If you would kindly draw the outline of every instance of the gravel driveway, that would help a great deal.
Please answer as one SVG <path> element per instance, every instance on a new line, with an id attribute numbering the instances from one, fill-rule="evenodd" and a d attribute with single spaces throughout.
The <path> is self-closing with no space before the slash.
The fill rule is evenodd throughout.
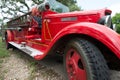
<path id="1" fill-rule="evenodd" d="M 3 78 L 3 80 L 65 80 L 65 76 L 63 67 L 62 62 L 58 57 L 51 56 L 47 57 L 41 61 L 36 61 L 32 58 L 24 53 L 19 51 L 20 50 L 16 50 L 11 53 L 10 57 L 7 58 L 3 60 L 2 66 L 0 68 L 0 75 L 4 75 Z M 120 71 L 110 70 L 111 78 L 111 80 L 120 80 Z"/>

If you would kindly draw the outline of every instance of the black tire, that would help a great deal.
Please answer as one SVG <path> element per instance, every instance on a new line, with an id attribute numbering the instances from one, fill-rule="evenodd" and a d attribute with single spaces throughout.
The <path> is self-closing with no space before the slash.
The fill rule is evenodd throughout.
<path id="1" fill-rule="evenodd" d="M 110 80 L 109 71 L 108 73 L 109 69 L 103 56 L 99 49 L 97 47 L 87 40 L 79 38 L 77 38 L 72 40 L 68 43 L 68 44 L 65 50 L 64 60 L 64 64 L 65 70 L 67 74 L 67 76 L 68 76 L 66 80 Z M 82 78 L 84 79 L 80 79 L 81 74 L 75 74 L 74 76 L 73 72 L 74 72 L 77 70 L 78 71 L 77 69 L 83 70 L 85 71 L 86 79 Z M 76 66 L 76 63 L 78 68 L 75 69 L 75 71 L 74 70 L 74 67 L 73 68 L 71 67 L 74 66 L 74 63 Z M 80 59 L 79 57 L 77 62 L 77 59 L 74 60 L 74 57 L 75 59 L 79 54 Z M 72 63 L 71 59 L 72 60 L 73 58 L 73 65 L 72 65 L 69 62 L 70 61 Z M 70 79 L 71 75 L 73 78 L 74 79 Z M 78 55 L 75 57 L 73 56 Z M 73 71 L 72 71 L 70 70 L 73 70 Z"/>
<path id="2" fill-rule="evenodd" d="M 6 43 L 6 49 L 8 49 L 8 50 L 12 48 L 13 50 L 13 46 L 12 45 L 8 43 L 7 45 Z"/>

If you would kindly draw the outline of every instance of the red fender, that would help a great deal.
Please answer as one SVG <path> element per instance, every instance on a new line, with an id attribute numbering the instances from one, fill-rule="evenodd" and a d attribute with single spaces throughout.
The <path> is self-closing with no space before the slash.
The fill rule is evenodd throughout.
<path id="1" fill-rule="evenodd" d="M 50 49 L 55 43 L 57 41 L 64 36 L 67 35 L 75 33 L 80 34 L 84 34 L 94 38 L 98 40 L 104 44 L 111 50 L 113 51 L 118 58 L 120 58 L 120 35 L 118 34 L 114 31 L 107 27 L 106 26 L 94 23 L 84 22 L 80 23 L 79 23 L 71 25 L 67 27 L 66 27 L 59 32 L 53 39 L 48 50 L 47 51 L 51 50 Z"/>

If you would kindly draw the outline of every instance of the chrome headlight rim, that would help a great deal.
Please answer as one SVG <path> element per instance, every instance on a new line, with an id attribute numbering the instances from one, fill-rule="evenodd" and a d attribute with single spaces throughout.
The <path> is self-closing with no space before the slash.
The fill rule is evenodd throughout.
<path id="1" fill-rule="evenodd" d="M 101 18 L 100 19 L 98 22 L 98 23 L 106 26 L 110 28 L 111 28 L 112 22 L 111 15 L 107 15 L 105 16 L 104 16 Z"/>
<path id="2" fill-rule="evenodd" d="M 104 25 L 110 28 L 111 28 L 112 23 L 111 16 L 109 15 L 107 15 L 105 19 Z"/>

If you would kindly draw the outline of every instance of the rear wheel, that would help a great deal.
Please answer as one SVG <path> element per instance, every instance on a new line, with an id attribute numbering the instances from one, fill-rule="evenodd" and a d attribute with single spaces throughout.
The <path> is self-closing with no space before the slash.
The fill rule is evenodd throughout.
<path id="1" fill-rule="evenodd" d="M 109 78 L 109 74 L 107 65 L 105 60 L 98 48 L 93 45 L 93 44 L 88 41 L 84 39 L 80 39 L 76 38 L 78 39 L 71 40 L 67 46 L 65 50 L 64 62 L 65 70 L 67 74 L 68 77 L 66 78 L 69 80 L 110 80 Z"/>

